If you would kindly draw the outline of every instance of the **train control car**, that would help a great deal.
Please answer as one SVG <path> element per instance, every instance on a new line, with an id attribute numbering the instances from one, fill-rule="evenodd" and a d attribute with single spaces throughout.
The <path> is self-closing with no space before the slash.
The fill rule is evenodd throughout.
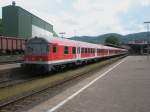
<path id="1" fill-rule="evenodd" d="M 128 51 L 124 49 L 110 47 L 102 45 L 89 43 L 85 42 L 78 41 L 55 37 L 47 39 L 43 38 L 36 37 L 27 41 L 25 53 L 23 66 L 25 66 L 31 68 L 37 68 L 40 70 L 49 71 L 58 67 L 60 67 L 67 64 L 73 64 L 82 63 L 93 60 L 99 59 L 103 57 L 107 57 L 124 54 Z"/>

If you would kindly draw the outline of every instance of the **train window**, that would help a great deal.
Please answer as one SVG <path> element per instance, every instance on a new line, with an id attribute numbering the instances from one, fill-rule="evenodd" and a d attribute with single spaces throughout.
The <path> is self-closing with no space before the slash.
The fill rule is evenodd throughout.
<path id="1" fill-rule="evenodd" d="M 48 53 L 47 50 L 47 45 L 43 43 L 39 44 L 39 49 L 38 47 L 39 51 L 38 53 L 43 54 L 47 54 Z"/>
<path id="2" fill-rule="evenodd" d="M 85 53 L 85 49 L 87 48 L 83 48 L 84 53 Z"/>
<path id="3" fill-rule="evenodd" d="M 87 48 L 85 48 L 85 53 L 87 53 Z"/>
<path id="4" fill-rule="evenodd" d="M 64 54 L 68 54 L 69 53 L 69 49 L 66 45 L 64 48 Z"/>
<path id="5" fill-rule="evenodd" d="M 49 46 L 47 46 L 46 51 L 49 52 L 50 52 L 50 50 Z"/>
<path id="6" fill-rule="evenodd" d="M 95 49 L 93 49 L 93 53 L 95 53 Z"/>
<path id="7" fill-rule="evenodd" d="M 98 49 L 98 53 L 100 53 L 100 49 Z"/>
<path id="8" fill-rule="evenodd" d="M 72 47 L 72 54 L 76 54 L 76 47 Z"/>
<path id="9" fill-rule="evenodd" d="M 56 53 L 57 51 L 57 50 L 56 46 L 53 46 L 53 53 Z"/>
<path id="10" fill-rule="evenodd" d="M 105 53 L 108 53 L 108 50 L 106 48 Z"/>
<path id="11" fill-rule="evenodd" d="M 31 43 L 27 45 L 27 47 L 26 52 L 30 54 L 47 54 L 49 51 L 47 45 L 39 43 Z"/>
<path id="12" fill-rule="evenodd" d="M 100 49 L 100 53 L 102 53 L 102 49 Z"/>
<path id="13" fill-rule="evenodd" d="M 26 54 L 27 52 L 29 54 L 33 52 L 33 47 L 32 49 L 29 45 L 26 50 Z"/>
<path id="14" fill-rule="evenodd" d="M 81 53 L 84 53 L 84 48 L 81 48 Z"/>

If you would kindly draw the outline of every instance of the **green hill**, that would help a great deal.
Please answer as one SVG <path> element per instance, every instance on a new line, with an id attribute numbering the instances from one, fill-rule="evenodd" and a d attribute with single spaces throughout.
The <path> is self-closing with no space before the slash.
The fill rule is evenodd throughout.
<path id="1" fill-rule="evenodd" d="M 87 42 L 99 44 L 104 44 L 105 43 L 105 39 L 108 37 L 114 35 L 112 36 L 118 37 L 121 41 L 123 36 L 119 34 L 113 33 L 108 33 L 110 34 L 106 34 L 97 36 L 82 36 L 78 37 L 80 36 L 69 38 L 73 40 L 77 40 Z"/>
<path id="2" fill-rule="evenodd" d="M 69 39 L 82 41 L 86 42 L 100 44 L 104 44 L 105 43 L 105 39 L 108 37 L 114 35 L 112 36 L 118 37 L 121 43 L 128 43 L 129 41 L 138 40 L 147 40 L 145 41 L 150 40 L 150 33 L 144 32 L 141 32 L 137 33 L 125 35 L 123 35 L 115 33 L 110 33 L 102 35 L 96 36 L 83 36 L 73 37 Z M 148 38 L 149 35 L 149 40 Z"/>
<path id="3" fill-rule="evenodd" d="M 123 43 L 126 43 L 130 41 L 139 40 L 143 40 L 147 41 L 150 40 L 150 31 L 149 33 L 145 32 L 139 32 L 141 33 L 137 33 L 125 35 L 123 39 L 122 40 Z M 148 40 L 148 38 L 149 38 L 149 39 Z"/>

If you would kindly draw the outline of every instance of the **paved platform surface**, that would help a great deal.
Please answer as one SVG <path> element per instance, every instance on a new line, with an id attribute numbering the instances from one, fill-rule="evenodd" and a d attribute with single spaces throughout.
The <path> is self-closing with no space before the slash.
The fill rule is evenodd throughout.
<path id="1" fill-rule="evenodd" d="M 128 57 L 127 57 L 122 61 L 118 64 L 114 64 L 101 71 L 96 74 L 94 74 L 90 77 L 63 92 L 55 96 L 42 104 L 38 105 L 32 109 L 27 112 L 150 112 L 150 60 L 147 60 L 146 56 L 130 56 Z M 90 82 L 93 81 L 93 83 L 89 85 Z M 87 86 L 88 84 L 88 87 L 84 87 Z"/>

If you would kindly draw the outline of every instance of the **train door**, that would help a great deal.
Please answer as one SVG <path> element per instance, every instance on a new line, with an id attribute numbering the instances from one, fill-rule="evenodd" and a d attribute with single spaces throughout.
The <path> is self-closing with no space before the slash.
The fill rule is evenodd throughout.
<path id="1" fill-rule="evenodd" d="M 52 51 L 51 56 L 52 54 L 52 59 L 55 60 L 59 58 L 57 52 L 58 54 L 57 50 L 57 48 L 58 50 L 57 45 L 53 44 L 52 47 Z"/>
<path id="2" fill-rule="evenodd" d="M 77 58 L 79 61 L 80 57 L 80 47 L 77 47 Z"/>
<path id="3" fill-rule="evenodd" d="M 99 56 L 97 55 L 98 51 L 99 50 L 95 48 L 95 57 Z"/>

